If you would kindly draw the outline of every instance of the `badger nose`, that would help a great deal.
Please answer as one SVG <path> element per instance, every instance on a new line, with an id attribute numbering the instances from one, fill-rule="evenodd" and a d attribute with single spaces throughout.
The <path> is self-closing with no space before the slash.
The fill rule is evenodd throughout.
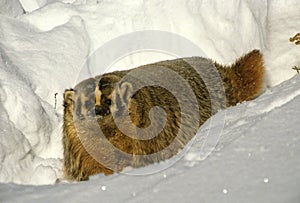
<path id="1" fill-rule="evenodd" d="M 109 114 L 110 112 L 111 111 L 107 108 L 97 105 L 95 105 L 95 113 L 96 115 L 100 115 L 104 116 Z"/>
<path id="2" fill-rule="evenodd" d="M 100 107 L 102 106 L 96 105 L 95 108 L 95 114 L 97 115 L 101 115 L 101 112 L 103 112 L 102 108 Z"/>

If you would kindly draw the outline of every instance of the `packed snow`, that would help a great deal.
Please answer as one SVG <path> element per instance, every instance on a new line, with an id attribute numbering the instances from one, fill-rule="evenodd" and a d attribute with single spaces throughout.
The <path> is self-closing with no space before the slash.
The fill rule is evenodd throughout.
<path id="1" fill-rule="evenodd" d="M 199 0 L 154 1 L 94 0 L 59 1 L 53 0 L 5 0 L 0 3 L 0 138 L 0 202 L 55 202 L 59 200 L 78 202 L 86 201 L 123 202 L 183 201 L 220 202 L 300 202 L 300 140 L 299 133 L 300 76 L 292 68 L 300 65 L 300 45 L 289 42 L 289 38 L 300 32 L 300 4 L 295 0 L 217 0 L 213 1 Z M 263 52 L 266 69 L 267 90 L 256 99 L 219 112 L 203 125 L 193 143 L 181 159 L 175 157 L 165 162 L 111 176 L 97 175 L 86 182 L 70 183 L 63 179 L 62 170 L 62 96 L 65 89 L 72 87 L 83 78 L 95 75 L 92 70 L 87 71 L 87 59 L 97 53 L 108 52 L 106 63 L 100 62 L 102 72 L 129 68 L 156 61 L 199 54 L 225 64 L 232 63 L 240 56 L 257 47 Z M 160 48 L 153 49 L 145 33 L 161 33 L 152 37 L 158 39 L 163 33 L 172 35 L 169 40 L 164 40 Z M 220 137 L 213 151 L 205 148 L 208 135 L 218 131 Z M 117 57 L 107 50 L 119 48 L 116 44 L 121 38 L 125 44 L 124 54 Z M 199 47 L 200 51 L 193 52 L 185 47 Z M 168 168 L 164 167 L 175 158 L 177 162 Z M 180 42 L 188 43 L 192 46 L 186 46 Z M 172 50 L 186 50 L 180 53 Z"/>

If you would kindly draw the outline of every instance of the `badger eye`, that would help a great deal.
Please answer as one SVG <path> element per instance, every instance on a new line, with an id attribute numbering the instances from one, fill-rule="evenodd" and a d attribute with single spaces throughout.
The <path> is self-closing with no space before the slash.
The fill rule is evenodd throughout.
<path id="1" fill-rule="evenodd" d="M 111 99 L 106 99 L 105 102 L 107 105 L 111 105 Z"/>
<path id="2" fill-rule="evenodd" d="M 88 108 L 91 106 L 91 102 L 90 101 L 86 101 L 85 103 L 85 107 Z"/>

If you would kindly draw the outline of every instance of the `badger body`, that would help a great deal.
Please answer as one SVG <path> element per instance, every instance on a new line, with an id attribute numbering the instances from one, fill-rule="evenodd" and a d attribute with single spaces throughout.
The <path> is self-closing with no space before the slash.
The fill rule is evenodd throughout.
<path id="1" fill-rule="evenodd" d="M 236 60 L 234 64 L 227 66 L 223 66 L 208 59 L 199 57 L 183 58 L 159 62 L 138 67 L 134 69 L 123 71 L 117 71 L 90 78 L 81 82 L 73 89 L 66 90 L 64 96 L 64 116 L 63 135 L 64 157 L 64 171 L 67 178 L 75 180 L 87 180 L 90 175 L 101 173 L 108 175 L 122 170 L 127 167 L 140 167 L 168 159 L 177 154 L 195 135 L 200 126 L 208 119 L 219 110 L 256 97 L 261 93 L 264 87 L 264 71 L 262 55 L 257 49 Z"/>

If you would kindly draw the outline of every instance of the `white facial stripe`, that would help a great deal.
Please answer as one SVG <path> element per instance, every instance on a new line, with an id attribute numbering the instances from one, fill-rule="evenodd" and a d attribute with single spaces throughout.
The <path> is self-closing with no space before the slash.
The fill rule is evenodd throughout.
<path id="1" fill-rule="evenodd" d="M 116 100 L 116 90 L 113 90 L 111 94 L 109 95 L 108 99 L 111 99 L 112 103 L 111 107 L 110 105 L 111 112 L 117 112 L 118 110 L 118 108 Z"/>
<path id="2" fill-rule="evenodd" d="M 101 92 L 98 85 L 97 84 L 95 91 L 95 105 L 101 105 Z"/>

